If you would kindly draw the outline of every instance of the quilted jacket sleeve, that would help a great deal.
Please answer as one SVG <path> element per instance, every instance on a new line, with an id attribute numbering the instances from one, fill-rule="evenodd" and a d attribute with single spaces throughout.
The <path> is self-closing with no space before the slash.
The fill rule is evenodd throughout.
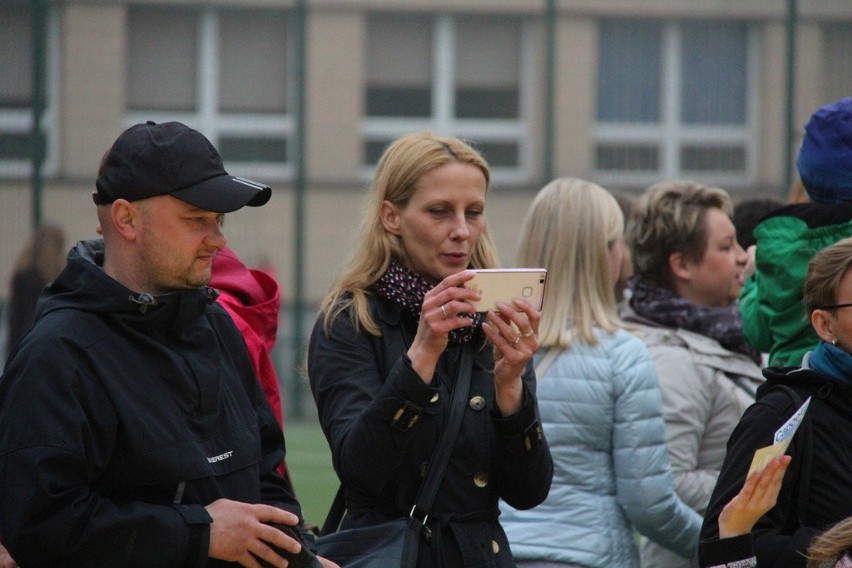
<path id="1" fill-rule="evenodd" d="M 682 500 L 699 513 L 704 511 L 716 481 L 720 466 L 724 458 L 725 444 L 739 417 L 739 412 L 730 408 L 730 401 L 721 391 L 720 381 L 714 379 L 714 369 L 698 364 L 688 348 L 674 344 L 663 344 L 650 347 L 660 382 L 663 401 L 668 454 L 673 474 L 675 489 Z"/>
<path id="2" fill-rule="evenodd" d="M 637 530 L 652 540 L 686 558 L 692 558 L 697 547 L 701 517 L 681 500 L 674 491 L 671 471 L 666 452 L 666 441 L 661 396 L 654 364 L 643 344 L 636 337 L 625 335 L 627 340 L 618 345 L 614 353 L 615 388 L 620 392 L 615 404 L 614 415 L 613 448 L 618 497 L 629 519 Z"/>

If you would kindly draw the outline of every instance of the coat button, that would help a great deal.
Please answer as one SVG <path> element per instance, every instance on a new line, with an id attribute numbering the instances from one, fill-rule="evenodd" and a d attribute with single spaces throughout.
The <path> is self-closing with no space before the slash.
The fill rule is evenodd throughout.
<path id="1" fill-rule="evenodd" d="M 477 395 L 470 399 L 469 405 L 473 410 L 477 411 L 482 410 L 485 406 L 485 399 L 481 396 Z"/>
<path id="2" fill-rule="evenodd" d="M 422 462 L 419 469 L 419 473 L 421 478 L 425 478 L 427 473 L 428 464 L 429 463 L 425 461 L 423 462 Z"/>
<path id="3" fill-rule="evenodd" d="M 492 550 L 495 555 L 499 553 L 500 549 L 500 547 L 498 543 L 496 541 L 492 540 Z"/>
<path id="4" fill-rule="evenodd" d="M 488 478 L 488 474 L 484 472 L 480 472 L 475 475 L 474 480 L 475 485 L 480 488 L 485 488 L 488 484 L 489 480 Z"/>

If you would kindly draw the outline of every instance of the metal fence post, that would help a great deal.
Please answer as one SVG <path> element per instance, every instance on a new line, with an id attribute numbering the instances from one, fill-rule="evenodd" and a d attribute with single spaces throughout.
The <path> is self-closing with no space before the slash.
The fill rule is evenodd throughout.
<path id="1" fill-rule="evenodd" d="M 305 77 L 306 63 L 306 0 L 298 0 L 295 7 L 294 16 L 295 78 L 294 109 L 295 128 L 293 160 L 294 168 L 294 253 L 293 272 L 294 284 L 292 330 L 292 390 L 290 398 L 289 415 L 296 419 L 304 417 L 302 405 L 303 392 L 301 371 L 304 358 L 304 313 L 305 309 L 304 286 L 305 176 L 305 101 L 306 81 Z"/>
<path id="2" fill-rule="evenodd" d="M 797 5 L 796 0 L 787 0 L 787 13 L 786 30 L 787 34 L 786 57 L 786 72 L 787 78 L 785 98 L 785 141 L 784 184 L 782 197 L 787 198 L 792 184 L 794 127 L 795 113 L 795 68 L 796 46 L 797 12 Z"/>
<path id="3" fill-rule="evenodd" d="M 45 107 L 46 91 L 45 84 L 46 54 L 47 0 L 31 0 L 32 53 L 33 63 L 31 106 L 30 155 L 31 159 L 31 210 L 32 226 L 34 230 L 40 226 L 42 218 L 42 198 L 43 188 L 42 167 L 45 157 L 45 138 L 42 128 L 42 119 Z"/>

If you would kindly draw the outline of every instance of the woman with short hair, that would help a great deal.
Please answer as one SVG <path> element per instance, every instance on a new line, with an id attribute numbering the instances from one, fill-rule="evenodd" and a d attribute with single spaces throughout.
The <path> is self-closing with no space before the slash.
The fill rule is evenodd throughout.
<path id="1" fill-rule="evenodd" d="M 680 498 L 699 514 L 704 513 L 725 455 L 727 440 L 745 409 L 753 402 L 755 390 L 762 381 L 759 365 L 760 356 L 746 341 L 742 333 L 742 322 L 736 301 L 743 282 L 747 255 L 737 242 L 730 198 L 724 190 L 687 181 L 673 181 L 652 185 L 637 199 L 627 223 L 626 236 L 634 261 L 635 275 L 630 284 L 631 297 L 621 313 L 625 320 L 641 325 L 639 332 L 653 358 L 659 379 L 663 402 L 668 454 L 672 469 L 675 489 Z M 643 538 L 640 548 L 643 566 L 688 567 L 691 563 Z"/>
<path id="2" fill-rule="evenodd" d="M 750 534 L 759 567 L 779 567 L 832 566 L 840 556 L 840 566 L 846 566 L 845 549 L 852 545 L 848 522 L 840 525 L 823 537 L 813 538 L 852 514 L 852 434 L 852 300 L 852 238 L 846 238 L 818 252 L 809 263 L 803 289 L 803 298 L 807 316 L 820 341 L 817 347 L 804 355 L 801 367 L 768 368 L 764 370 L 767 381 L 759 388 L 757 402 L 749 408 L 730 437 L 727 454 L 702 527 L 702 538 L 716 548 L 714 540 L 720 536 L 719 519 L 724 506 L 742 486 L 755 451 L 775 443 L 778 430 L 810 399 L 806 413 L 786 452 L 793 458 L 774 507 L 755 524 Z M 839 546 L 838 535 L 846 545 Z M 814 559 L 809 565 L 807 556 Z"/>

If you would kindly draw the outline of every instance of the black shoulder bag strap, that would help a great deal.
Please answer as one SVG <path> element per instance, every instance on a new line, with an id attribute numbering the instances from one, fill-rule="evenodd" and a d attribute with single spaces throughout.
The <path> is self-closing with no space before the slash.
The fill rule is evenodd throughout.
<path id="1" fill-rule="evenodd" d="M 417 494 L 414 505 L 409 513 L 409 525 L 407 531 L 402 564 L 402 568 L 413 568 L 417 563 L 421 530 L 429 530 L 426 524 L 432 505 L 445 471 L 459 432 L 469 391 L 475 346 L 471 343 L 464 343 L 462 347 L 462 351 L 457 371 L 449 413 L 446 419 L 443 430 L 434 454 L 429 464 L 425 478 Z M 325 535 L 336 531 L 342 519 L 345 508 L 344 492 L 342 485 L 338 490 L 322 529 L 321 534 Z"/>
<path id="2" fill-rule="evenodd" d="M 433 457 L 429 464 L 425 478 L 419 490 L 413 506 L 409 514 L 409 527 L 407 532 L 402 567 L 407 568 L 416 566 L 418 554 L 420 532 L 424 529 L 429 532 L 429 528 L 425 526 L 435 497 L 447 466 L 459 432 L 469 391 L 470 379 L 473 364 L 474 344 L 465 342 L 462 346 L 462 352 L 454 386 L 450 410 Z"/>

